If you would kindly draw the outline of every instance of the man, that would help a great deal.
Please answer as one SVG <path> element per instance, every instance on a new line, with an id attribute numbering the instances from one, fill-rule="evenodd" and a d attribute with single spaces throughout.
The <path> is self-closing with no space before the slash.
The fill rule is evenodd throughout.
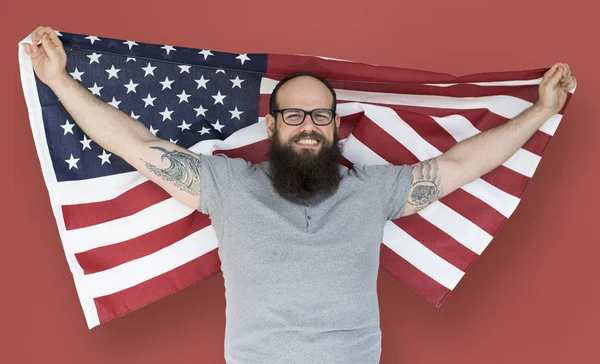
<path id="1" fill-rule="evenodd" d="M 281 81 L 273 91 L 266 124 L 271 142 L 270 161 L 256 165 L 223 156 L 196 155 L 183 148 L 155 137 L 143 124 L 96 98 L 66 73 L 66 55 L 60 41 L 50 27 L 40 27 L 32 33 L 33 44 L 24 45 L 38 77 L 51 88 L 83 131 L 105 149 L 118 155 L 181 202 L 210 216 L 219 241 L 219 252 L 226 289 L 226 315 L 225 358 L 228 364 L 247 363 L 351 363 L 372 364 L 380 362 L 381 340 L 376 283 L 379 264 L 379 249 L 386 221 L 415 213 L 458 188 L 497 167 L 515 153 L 545 121 L 563 108 L 569 90 L 576 86 L 568 65 L 557 62 L 544 76 L 536 104 L 508 122 L 457 144 L 441 156 L 410 166 L 355 166 L 351 171 L 338 164 L 341 153 L 338 143 L 340 118 L 336 113 L 336 95 L 329 83 L 318 75 L 294 74 Z"/>

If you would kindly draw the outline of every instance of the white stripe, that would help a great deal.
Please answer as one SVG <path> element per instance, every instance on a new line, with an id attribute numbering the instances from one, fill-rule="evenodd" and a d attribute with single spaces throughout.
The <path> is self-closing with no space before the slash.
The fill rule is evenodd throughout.
<path id="1" fill-rule="evenodd" d="M 260 118 L 257 122 L 238 130 L 222 141 L 219 140 L 213 147 L 211 151 L 218 150 L 229 150 L 238 148 L 258 142 L 268 138 L 268 134 L 264 116 Z"/>
<path id="2" fill-rule="evenodd" d="M 451 290 L 456 286 L 465 273 L 460 270 L 434 253 L 396 225 L 389 220 L 384 226 L 383 243 L 396 253 L 425 274 L 445 287 Z"/>
<path id="3" fill-rule="evenodd" d="M 462 141 L 480 133 L 480 131 L 472 125 L 470 121 L 461 115 L 452 115 L 444 117 L 431 117 L 458 142 Z M 524 149 L 520 148 L 517 152 L 506 161 L 502 165 L 514 171 L 522 174 L 531 178 L 538 165 L 541 157 Z"/>
<path id="4" fill-rule="evenodd" d="M 78 229 L 66 231 L 63 242 L 65 249 L 68 253 L 77 253 L 104 246 L 112 245 L 118 243 L 131 239 L 153 231 L 184 218 L 194 211 L 193 209 L 172 198 L 166 200 L 148 207 L 132 215 L 124 217 L 104 223 Z"/>
<path id="5" fill-rule="evenodd" d="M 451 83 L 428 83 L 423 85 L 432 86 L 445 87 L 463 84 L 469 84 L 481 86 L 518 86 L 535 85 L 539 85 L 543 78 L 537 78 L 539 79 L 525 80 L 520 80 L 500 81 L 478 82 L 473 82 Z"/>
<path id="6" fill-rule="evenodd" d="M 355 137 L 351 133 L 346 139 L 342 151 L 342 155 L 349 161 L 354 164 L 379 165 L 385 165 L 390 163 L 384 159 L 374 152 Z"/>
<path id="7" fill-rule="evenodd" d="M 490 184 L 482 179 L 480 178 L 463 186 L 460 188 L 480 199 L 506 217 L 510 217 L 516 208 L 520 201 L 520 199 L 505 192 Z"/>
<path id="8" fill-rule="evenodd" d="M 83 276 L 75 277 L 79 285 L 85 287 L 85 293 L 91 298 L 105 296 L 129 288 L 174 269 L 217 248 L 217 238 L 211 225 L 199 231 L 190 235 L 179 241 L 154 253 L 120 265 L 111 269 Z"/>
<path id="9" fill-rule="evenodd" d="M 489 234 L 478 226 L 469 220 L 439 201 L 436 201 L 426 208 L 417 213 L 438 228 L 475 253 L 481 254 L 494 237 Z"/>

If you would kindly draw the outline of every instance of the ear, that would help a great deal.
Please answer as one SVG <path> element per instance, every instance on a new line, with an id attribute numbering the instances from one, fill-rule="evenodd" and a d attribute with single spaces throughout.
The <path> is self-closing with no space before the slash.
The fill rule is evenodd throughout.
<path id="1" fill-rule="evenodd" d="M 271 139 L 273 135 L 274 131 L 275 125 L 276 120 L 275 119 L 271 114 L 267 114 L 265 118 L 265 121 L 268 133 L 268 137 Z"/>
<path id="2" fill-rule="evenodd" d="M 341 118 L 340 116 L 336 114 L 335 119 L 335 124 L 337 129 L 339 130 L 340 126 Z"/>

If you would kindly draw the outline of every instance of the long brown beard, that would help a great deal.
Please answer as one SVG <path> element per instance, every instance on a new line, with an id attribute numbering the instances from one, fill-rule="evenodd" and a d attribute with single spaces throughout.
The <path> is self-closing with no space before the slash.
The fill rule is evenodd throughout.
<path id="1" fill-rule="evenodd" d="M 310 137 L 319 140 L 322 145 L 317 155 L 311 152 L 305 153 L 297 153 L 292 146 L 293 140 L 283 144 L 280 140 L 277 128 L 275 128 L 269 151 L 271 177 L 274 188 L 279 195 L 288 200 L 297 203 L 308 201 L 318 196 L 323 197 L 331 195 L 337 191 L 340 181 L 339 164 L 342 153 L 336 128 L 332 145 L 326 145 L 326 140 L 316 133 L 306 133 L 293 138 Z"/>

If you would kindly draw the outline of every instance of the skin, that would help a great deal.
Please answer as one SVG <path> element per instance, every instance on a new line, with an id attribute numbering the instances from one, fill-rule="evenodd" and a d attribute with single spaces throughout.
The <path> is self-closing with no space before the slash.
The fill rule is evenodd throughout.
<path id="1" fill-rule="evenodd" d="M 84 132 L 105 149 L 118 155 L 181 202 L 194 208 L 199 208 L 200 175 L 200 162 L 198 156 L 176 145 L 154 137 L 143 124 L 98 99 L 71 77 L 65 70 L 67 58 L 61 42 L 51 28 L 40 26 L 31 33 L 33 44 L 23 44 L 25 52 L 31 56 L 34 70 L 39 79 L 53 90 L 69 113 Z M 577 83 L 568 64 L 559 62 L 553 65 L 544 75 L 539 87 L 538 100 L 530 107 L 509 121 L 456 144 L 442 155 L 410 166 L 413 179 L 403 217 L 418 212 L 451 192 L 493 170 L 514 155 L 548 119 L 560 111 L 565 105 L 568 93 Z M 297 153 L 318 153 L 324 142 L 331 145 L 335 130 L 334 125 L 339 129 L 340 117 L 336 116 L 334 121 L 326 126 L 316 126 L 308 115 L 302 124 L 291 127 L 283 122 L 280 114 L 275 118 L 267 114 L 266 121 L 269 138 L 273 138 L 273 133 L 277 124 L 282 144 L 290 144 Z M 333 99 L 328 89 L 321 82 L 310 77 L 304 76 L 291 80 L 280 88 L 278 95 L 279 108 L 300 108 L 306 110 L 331 107 Z M 315 146 L 302 146 L 294 142 L 302 134 L 314 134 L 320 143 Z"/>

